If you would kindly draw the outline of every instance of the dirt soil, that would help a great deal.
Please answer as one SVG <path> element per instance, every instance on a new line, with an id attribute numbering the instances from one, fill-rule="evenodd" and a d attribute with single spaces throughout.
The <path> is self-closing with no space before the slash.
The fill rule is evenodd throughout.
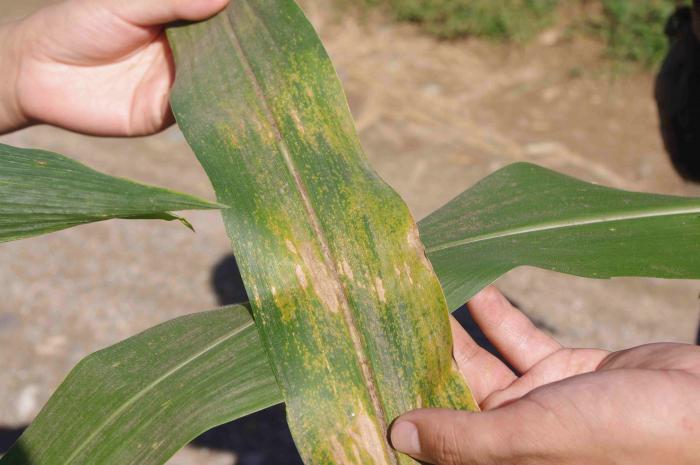
<path id="1" fill-rule="evenodd" d="M 603 184 L 632 190 L 700 196 L 700 187 L 685 184 L 673 171 L 662 148 L 652 95 L 653 75 L 646 73 L 622 74 L 613 72 L 598 43 L 568 38 L 566 32 L 553 27 L 527 46 L 501 45 L 475 40 L 438 42 L 409 25 L 398 25 L 375 16 L 361 17 L 329 10 L 325 1 L 309 0 L 304 6 L 322 36 L 343 81 L 367 155 L 380 174 L 404 196 L 418 220 L 483 177 L 509 163 L 525 160 Z M 192 213 L 187 215 L 197 230 L 196 235 L 173 223 L 112 221 L 0 246 L 0 351 L 4 376 L 0 380 L 0 447 L 4 447 L 31 420 L 71 368 L 86 355 L 168 319 L 217 306 L 225 297 L 217 295 L 214 276 L 225 276 L 228 241 L 217 213 Z M 586 280 L 523 267 L 500 279 L 497 284 L 530 315 L 566 344 L 614 349 L 654 341 L 694 342 L 698 323 L 700 282 L 647 279 Z M 42 148 L 73 156 L 97 169 L 213 198 L 211 186 L 176 127 L 154 137 L 126 140 L 89 138 L 48 127 L 37 127 L 0 137 L 0 143 Z M 171 464 L 251 465 L 298 463 L 282 420 L 283 412 L 279 409 L 208 434 L 176 456 Z M 21 16 L 47 2 L 0 0 L 1 21 Z M 277 452 L 269 444 L 282 443 Z"/>

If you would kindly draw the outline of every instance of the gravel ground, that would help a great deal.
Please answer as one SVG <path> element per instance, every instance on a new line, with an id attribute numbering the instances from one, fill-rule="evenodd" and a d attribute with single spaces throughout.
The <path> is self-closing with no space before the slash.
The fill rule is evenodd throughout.
<path id="1" fill-rule="evenodd" d="M 381 175 L 402 194 L 419 219 L 487 174 L 511 162 L 525 159 L 596 182 L 629 189 L 700 196 L 699 188 L 682 183 L 671 169 L 661 147 L 651 93 L 652 75 L 612 76 L 599 58 L 600 46 L 584 41 L 570 41 L 554 27 L 528 47 L 493 45 L 474 40 L 439 43 L 408 26 L 391 24 L 374 17 L 339 16 L 316 1 L 306 1 L 307 12 L 323 36 L 344 83 L 368 156 Z M 229 286 L 228 242 L 217 212 L 189 213 L 196 235 L 174 223 L 112 221 L 0 246 L 0 353 L 5 376 L 0 379 L 0 451 L 5 448 L 34 416 L 71 368 L 86 355 L 161 322 L 235 299 Z M 523 267 L 506 275 L 497 284 L 540 324 L 567 344 L 615 349 L 652 341 L 693 341 L 697 334 L 699 282 L 646 279 L 586 280 Z M 0 137 L 0 142 L 57 151 L 74 157 L 104 171 L 213 198 L 210 185 L 177 128 L 149 138 L 122 140 L 84 137 L 49 127 L 37 127 Z M 254 465 L 299 463 L 284 423 L 283 410 L 279 407 L 207 433 L 172 459 L 171 464 Z M 22 15 L 47 2 L 0 0 L 4 20 Z"/>

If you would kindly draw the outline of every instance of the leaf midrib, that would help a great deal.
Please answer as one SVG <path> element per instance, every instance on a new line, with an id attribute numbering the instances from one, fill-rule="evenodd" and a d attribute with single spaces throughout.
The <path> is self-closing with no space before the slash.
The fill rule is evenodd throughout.
<path id="1" fill-rule="evenodd" d="M 638 210 L 624 213 L 617 212 L 585 217 L 549 222 L 544 222 L 540 224 L 514 228 L 476 235 L 468 238 L 449 242 L 426 248 L 427 253 L 432 253 L 459 247 L 480 242 L 530 234 L 539 232 L 608 223 L 613 223 L 632 220 L 686 215 L 695 213 L 700 214 L 700 206 L 694 207 L 653 209 Z"/>
<path id="2" fill-rule="evenodd" d="M 103 430 L 123 413 L 127 409 L 167 379 L 177 373 L 188 365 L 217 347 L 240 334 L 247 329 L 254 325 L 254 321 L 251 320 L 241 327 L 236 328 L 235 330 L 219 338 L 212 343 L 175 366 L 159 377 L 147 385 L 110 414 L 99 426 L 95 428 L 64 462 L 64 465 L 70 465 L 73 461 Z"/>

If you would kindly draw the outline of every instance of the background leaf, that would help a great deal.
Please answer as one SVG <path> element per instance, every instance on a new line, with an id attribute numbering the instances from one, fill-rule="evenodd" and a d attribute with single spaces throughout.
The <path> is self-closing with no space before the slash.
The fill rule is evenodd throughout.
<path id="1" fill-rule="evenodd" d="M 63 465 L 128 464 L 151 465 L 162 464 L 178 450 L 201 433 L 213 427 L 281 402 L 281 395 L 248 308 L 240 305 L 178 318 L 158 326 L 84 359 L 74 368 L 31 425 L 6 455 L 0 459 L 2 465 Z"/>
<path id="2" fill-rule="evenodd" d="M 148 219 L 179 220 L 191 228 L 185 220 L 168 212 L 172 211 L 221 208 L 221 206 L 195 197 L 102 174 L 64 156 L 42 150 L 22 149 L 0 144 L 0 243 L 39 235 L 83 224 L 115 218 L 130 219 Z"/>
<path id="3" fill-rule="evenodd" d="M 527 265 L 590 278 L 606 278 L 622 276 L 642 276 L 666 278 L 700 278 L 700 199 L 678 197 L 621 191 L 587 183 L 531 164 L 519 163 L 507 167 L 486 178 L 420 222 L 420 231 L 429 257 L 440 279 L 451 309 L 456 309 L 481 289 L 516 266 Z"/>
<path id="4" fill-rule="evenodd" d="M 346 465 L 416 463 L 390 448 L 385 437 L 390 422 L 405 411 L 421 407 L 478 408 L 451 357 L 451 336 L 446 303 L 438 281 L 424 253 L 415 224 L 404 202 L 370 167 L 362 151 L 342 88 L 319 38 L 293 0 L 236 0 L 222 13 L 205 22 L 168 30 L 178 72 L 171 102 L 176 119 L 211 180 L 220 202 L 236 206 L 222 211 L 260 333 L 285 397 L 289 425 L 300 453 L 308 465 L 338 463 Z"/>

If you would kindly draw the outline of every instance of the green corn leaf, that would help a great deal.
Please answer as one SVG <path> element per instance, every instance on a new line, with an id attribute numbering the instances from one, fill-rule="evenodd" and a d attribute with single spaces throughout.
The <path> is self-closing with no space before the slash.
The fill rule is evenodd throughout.
<path id="1" fill-rule="evenodd" d="M 22 149 L 0 144 L 0 242 L 22 239 L 93 222 L 116 218 L 127 219 L 147 219 L 178 220 L 191 229 L 187 221 L 168 212 L 197 209 L 214 209 L 223 207 L 195 197 L 102 174 L 64 156 L 42 150 Z"/>
<path id="2" fill-rule="evenodd" d="M 405 411 L 421 407 L 478 408 L 452 361 L 448 311 L 440 285 L 424 253 L 415 224 L 402 200 L 370 167 L 362 151 L 340 83 L 321 42 L 293 0 L 236 0 L 222 13 L 203 23 L 176 27 L 168 31 L 178 73 L 171 101 L 176 119 L 211 180 L 220 202 L 233 206 L 222 213 L 261 334 L 286 400 L 288 419 L 296 444 L 307 464 L 379 465 L 416 463 L 391 449 L 385 438 L 390 422 Z"/>
<path id="3" fill-rule="evenodd" d="M 281 395 L 248 308 L 238 305 L 214 311 L 185 316 L 158 326 L 86 358 L 75 367 L 52 397 L 36 419 L 6 455 L 0 459 L 1 465 L 70 465 L 121 464 L 157 465 L 163 463 L 184 445 L 206 430 L 280 402 Z"/>
<path id="4" fill-rule="evenodd" d="M 531 164 L 519 163 L 507 167 L 486 178 L 420 222 L 420 231 L 430 259 L 439 277 L 451 309 L 459 307 L 481 289 L 511 269 L 523 265 L 528 265 L 574 275 L 592 278 L 639 276 L 666 278 L 700 278 L 700 199 L 628 192 L 586 183 Z"/>

